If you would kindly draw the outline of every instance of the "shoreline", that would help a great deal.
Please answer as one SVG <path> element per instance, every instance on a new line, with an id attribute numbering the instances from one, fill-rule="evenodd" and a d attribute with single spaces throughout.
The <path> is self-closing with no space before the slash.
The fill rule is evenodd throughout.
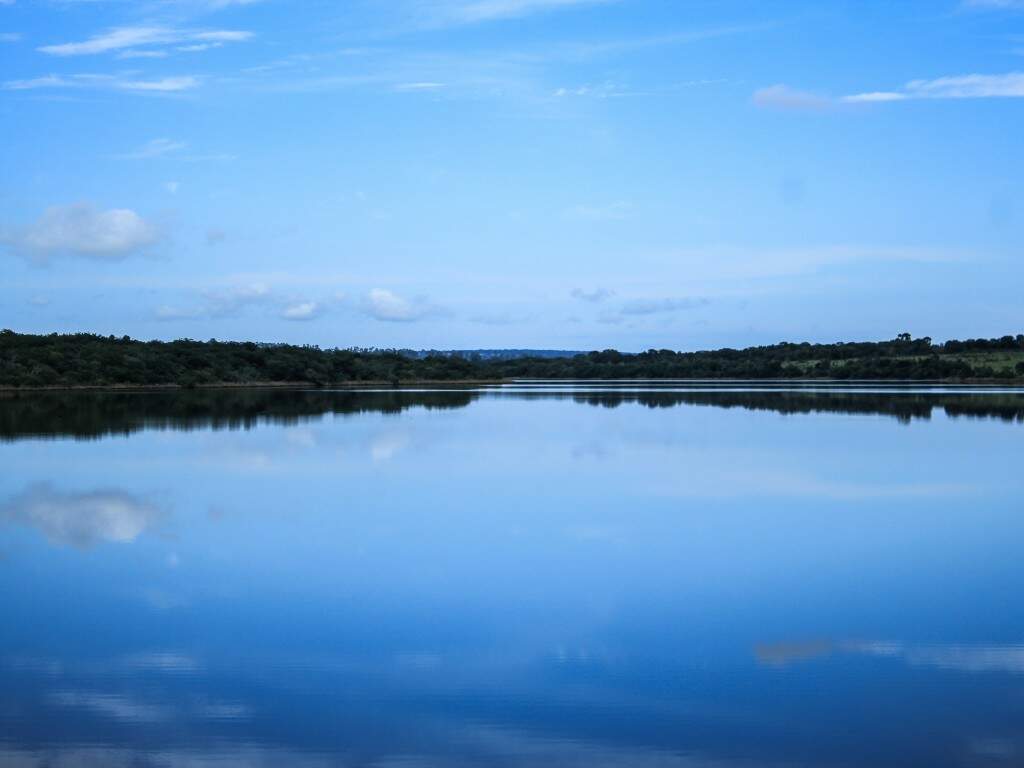
<path id="1" fill-rule="evenodd" d="M 811 384 L 860 385 L 979 386 L 1024 388 L 1024 379 L 849 379 L 794 377 L 790 378 L 732 378 L 710 379 L 706 378 L 566 379 L 525 378 L 521 379 L 462 379 L 454 380 L 414 379 L 397 382 L 382 380 L 351 381 L 326 384 L 299 381 L 237 382 L 212 383 L 187 386 L 176 384 L 51 385 L 45 386 L 0 386 L 0 394 L 52 392 L 182 392 L 200 390 L 285 389 L 331 390 L 390 389 L 397 391 L 413 387 L 462 387 L 497 386 L 518 383 L 551 384 L 584 382 L 594 384 L 622 384 L 667 383 L 715 385 L 720 384 Z"/>

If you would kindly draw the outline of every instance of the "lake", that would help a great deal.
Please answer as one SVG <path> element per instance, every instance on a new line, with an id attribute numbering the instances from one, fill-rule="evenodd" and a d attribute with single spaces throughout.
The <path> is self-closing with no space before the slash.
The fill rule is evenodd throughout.
<path id="1" fill-rule="evenodd" d="M 481 389 L 348 391 L 270 390 L 0 395 L 0 766 L 281 766 L 549 766 L 669 768 L 764 766 L 986 766 L 1024 764 L 1024 393 L 1009 389 L 654 383 L 525 382 Z"/>

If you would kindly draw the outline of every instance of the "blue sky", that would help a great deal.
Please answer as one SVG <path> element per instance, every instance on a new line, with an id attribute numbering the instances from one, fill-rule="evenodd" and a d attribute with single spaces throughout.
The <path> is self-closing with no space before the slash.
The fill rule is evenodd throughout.
<path id="1" fill-rule="evenodd" d="M 888 338 L 903 330 L 942 339 L 1024 331 L 1024 156 L 1024 0 L 785 2 L 647 0 L 0 0 L 0 325 L 27 332 L 84 330 L 145 338 L 259 339 L 345 346 L 619 348 L 736 346 L 777 341 Z"/>

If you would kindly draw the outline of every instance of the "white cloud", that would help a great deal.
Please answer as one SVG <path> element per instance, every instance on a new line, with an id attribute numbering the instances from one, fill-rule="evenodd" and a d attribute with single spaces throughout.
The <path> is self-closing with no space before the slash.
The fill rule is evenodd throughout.
<path id="1" fill-rule="evenodd" d="M 164 184 L 165 190 L 171 194 L 177 194 L 180 187 L 180 182 L 176 181 L 169 181 Z"/>
<path id="2" fill-rule="evenodd" d="M 8 90 L 26 90 L 38 88 L 57 87 L 68 87 L 72 85 L 72 82 L 65 78 L 53 74 L 45 76 L 22 80 L 7 81 L 3 83 L 3 89 Z"/>
<path id="3" fill-rule="evenodd" d="M 199 79 L 193 76 L 182 76 L 178 77 L 168 77 L 157 80 L 145 80 L 123 81 L 118 82 L 115 87 L 123 90 L 138 91 L 171 92 L 190 90 L 199 86 Z"/>
<path id="4" fill-rule="evenodd" d="M 825 109 L 830 105 L 830 101 L 826 98 L 810 92 L 795 89 L 784 84 L 778 84 L 756 90 L 752 99 L 757 106 L 771 108 L 791 110 L 807 110 L 816 111 Z"/>
<path id="5" fill-rule="evenodd" d="M 155 138 L 133 151 L 120 156 L 125 159 L 147 159 L 161 156 L 182 150 L 188 146 L 183 142 L 173 140 L 166 138 Z"/>
<path id="6" fill-rule="evenodd" d="M 434 2 L 430 4 L 435 17 L 439 21 L 456 24 L 471 24 L 511 18 L 524 17 L 537 13 L 588 5 L 603 4 L 614 0 L 448 0 L 448 2 Z"/>
<path id="7" fill-rule="evenodd" d="M 143 50 L 129 49 L 118 53 L 117 58 L 120 59 L 158 58 L 167 58 L 168 52 L 164 50 Z"/>
<path id="8" fill-rule="evenodd" d="M 37 221 L 19 232 L 4 235 L 0 240 L 19 253 L 41 260 L 60 255 L 71 255 L 110 260 L 119 259 L 144 251 L 157 243 L 160 238 L 159 230 L 130 209 L 117 209 L 101 210 L 90 203 L 82 202 L 69 205 L 49 207 Z"/>
<path id="9" fill-rule="evenodd" d="M 83 41 L 42 46 L 37 49 L 41 52 L 57 56 L 68 56 L 91 55 L 155 46 L 194 43 L 216 43 L 245 41 L 252 37 L 252 32 L 236 30 L 207 30 L 181 29 L 159 26 L 130 26 L 117 27 Z"/>
<path id="10" fill-rule="evenodd" d="M 140 80 L 108 75 L 78 74 L 63 76 L 51 74 L 31 79 L 7 81 L 0 88 L 7 90 L 30 90 L 46 88 L 80 88 L 111 89 L 136 92 L 173 92 L 189 90 L 200 86 L 200 79 L 194 76 L 185 76 L 167 77 L 155 80 Z"/>
<path id="11" fill-rule="evenodd" d="M 0 519 L 38 529 L 52 543 L 86 549 L 100 542 L 131 543 L 144 531 L 159 521 L 164 516 L 157 507 L 125 492 L 109 490 L 80 493 L 60 493 L 45 484 L 31 489 L 0 507 Z"/>
<path id="12" fill-rule="evenodd" d="M 1024 72 L 1011 72 L 997 75 L 974 74 L 944 77 L 930 80 L 921 79 L 908 82 L 901 91 L 860 93 L 844 97 L 845 102 L 867 102 L 892 101 L 911 99 L 962 99 L 985 98 L 1017 98 L 1024 97 Z"/>
<path id="13" fill-rule="evenodd" d="M 8 32 L 6 33 L 0 33 L 0 43 L 14 43 L 20 41 L 22 37 L 20 33 Z"/>
<path id="14" fill-rule="evenodd" d="M 1024 0 L 963 0 L 962 6 L 969 9 L 992 10 L 1024 10 Z"/>
<path id="15" fill-rule="evenodd" d="M 444 83 L 434 82 L 408 82 L 395 85 L 395 90 L 402 91 L 430 91 L 440 89 L 444 87 Z"/>
<path id="16" fill-rule="evenodd" d="M 321 305 L 313 301 L 306 301 L 286 306 L 280 315 L 283 319 L 295 321 L 305 321 L 315 319 L 320 313 L 322 308 Z"/>
<path id="17" fill-rule="evenodd" d="M 868 92 L 844 97 L 843 101 L 854 103 L 859 102 L 863 103 L 876 102 L 887 102 L 904 100 L 907 95 L 897 92 L 891 92 L 877 91 L 875 92 Z"/>
<path id="18" fill-rule="evenodd" d="M 363 310 L 369 315 L 377 320 L 393 322 L 409 322 L 444 313 L 441 309 L 430 304 L 420 297 L 410 300 L 400 297 L 389 290 L 377 288 L 370 291 L 363 302 Z"/>

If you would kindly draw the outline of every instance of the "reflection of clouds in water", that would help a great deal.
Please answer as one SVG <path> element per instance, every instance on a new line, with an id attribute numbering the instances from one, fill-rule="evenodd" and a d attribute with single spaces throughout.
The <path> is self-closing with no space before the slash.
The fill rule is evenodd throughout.
<path id="1" fill-rule="evenodd" d="M 407 752 L 380 756 L 366 764 L 382 768 L 411 768 L 415 766 L 432 766 L 436 768 L 465 768 L 472 765 L 555 765 L 570 768 L 748 768 L 770 768 L 774 763 L 685 755 L 654 749 L 616 747 L 603 742 L 553 738 L 549 733 L 535 734 L 519 729 L 456 723 L 453 731 L 445 729 L 446 735 L 472 750 L 470 755 Z M 144 753 L 132 750 L 96 747 L 77 747 L 48 750 L 44 753 L 26 750 L 0 749 L 0 764 L 8 768 L 38 768 L 41 764 L 51 768 L 218 768 L 324 768 L 351 764 L 334 756 L 325 756 L 268 746 L 229 744 L 214 750 L 148 750 Z"/>
<path id="2" fill-rule="evenodd" d="M 53 702 L 63 707 L 85 710 L 97 716 L 121 722 L 142 724 L 164 722 L 171 719 L 172 713 L 166 708 L 159 705 L 147 703 L 123 695 L 73 691 L 60 691 L 52 696 Z"/>
<path id="3" fill-rule="evenodd" d="M 0 507 L 0 519 L 35 528 L 45 535 L 51 543 L 86 549 L 102 541 L 121 543 L 132 543 L 143 531 L 157 523 L 164 515 L 156 506 L 136 496 L 122 491 L 106 490 L 78 493 L 62 493 L 44 484 L 32 487 Z"/>
<path id="4" fill-rule="evenodd" d="M 253 712 L 251 708 L 240 703 L 225 701 L 211 701 L 201 696 L 187 701 L 163 702 L 153 700 L 154 693 L 151 688 L 147 700 L 128 695 L 82 690 L 59 690 L 49 697 L 52 703 L 62 708 L 79 710 L 102 719 L 131 724 L 151 724 L 156 723 L 209 721 L 235 721 L 251 719 Z"/>
<path id="5" fill-rule="evenodd" d="M 924 666 L 953 671 L 976 673 L 989 672 L 1024 674 L 1024 645 L 1011 644 L 1001 645 L 933 645 L 910 647 L 898 643 L 884 642 L 832 641 L 813 641 L 760 645 L 755 647 L 755 655 L 763 665 L 782 666 L 840 653 L 853 654 L 898 659 L 912 666 Z"/>
<path id="6" fill-rule="evenodd" d="M 184 595 L 155 588 L 147 588 L 140 591 L 140 596 L 142 601 L 152 608 L 161 611 L 171 610 L 175 609 L 188 607 L 191 601 Z"/>
<path id="7" fill-rule="evenodd" d="M 216 750 L 148 750 L 144 752 L 127 749 L 83 746 L 39 751 L 0 748 L 0 766 L 7 768 L 107 768 L 328 768 L 338 765 L 336 761 L 327 757 L 304 754 L 285 749 L 244 745 L 233 746 L 229 745 Z"/>
<path id="8" fill-rule="evenodd" d="M 317 439 L 316 435 L 311 429 L 304 427 L 293 427 L 285 430 L 285 441 L 291 445 L 299 448 L 312 449 L 317 447 Z"/>
<path id="9" fill-rule="evenodd" d="M 768 768 L 776 763 L 761 761 L 754 762 L 745 760 L 696 755 L 687 755 L 651 748 L 635 748 L 615 746 L 605 742 L 574 739 L 552 738 L 548 733 L 536 734 L 520 729 L 486 725 L 466 725 L 458 729 L 458 741 L 476 748 L 483 758 L 477 764 L 524 765 L 551 765 L 563 768 L 724 768 Z M 434 760 L 424 759 L 422 765 L 439 765 Z"/>
<path id="10" fill-rule="evenodd" d="M 201 665 L 194 657 L 170 651 L 168 652 L 155 652 L 135 654 L 129 656 L 124 659 L 124 665 L 130 669 L 137 670 L 176 673 L 193 673 L 201 670 Z"/>
<path id="11" fill-rule="evenodd" d="M 401 433 L 388 433 L 375 437 L 371 443 L 370 452 L 371 457 L 375 462 L 386 461 L 391 459 L 408 445 L 409 441 L 408 435 Z"/>
<path id="12" fill-rule="evenodd" d="M 729 461 L 717 466 L 708 461 L 696 465 L 700 469 L 680 475 L 678 483 L 655 489 L 656 493 L 676 498 L 741 498 L 751 496 L 761 496 L 783 498 L 816 498 L 834 501 L 865 501 L 887 499 L 910 499 L 943 498 L 977 492 L 976 488 L 966 484 L 925 482 L 882 483 L 870 481 L 833 480 L 806 474 L 783 471 L 756 470 L 747 468 L 738 471 L 728 467 Z"/>

